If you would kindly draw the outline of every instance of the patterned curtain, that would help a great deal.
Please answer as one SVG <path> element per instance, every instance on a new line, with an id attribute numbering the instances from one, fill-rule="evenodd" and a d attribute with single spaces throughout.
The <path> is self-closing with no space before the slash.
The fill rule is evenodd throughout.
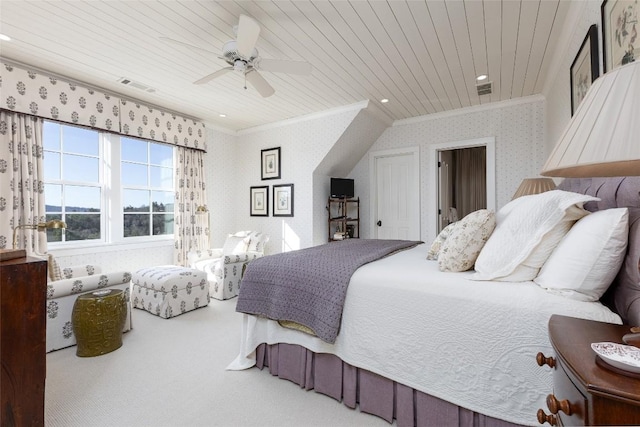
<path id="1" fill-rule="evenodd" d="M 0 248 L 12 249 L 13 245 L 13 230 L 15 226 L 25 224 L 35 224 L 46 221 L 43 174 L 43 118 L 0 110 Z M 46 253 L 47 249 L 46 232 L 28 229 L 20 229 L 18 233 L 18 243 L 17 248 L 25 248 L 29 255 Z"/>
<path id="2" fill-rule="evenodd" d="M 175 231 L 174 265 L 186 266 L 188 251 L 208 248 L 208 223 L 205 228 L 201 225 L 203 218 L 208 218 L 208 213 L 204 215 L 196 213 L 198 206 L 207 206 L 204 166 L 204 152 L 197 150 L 178 146 L 178 163 L 176 168 Z"/>

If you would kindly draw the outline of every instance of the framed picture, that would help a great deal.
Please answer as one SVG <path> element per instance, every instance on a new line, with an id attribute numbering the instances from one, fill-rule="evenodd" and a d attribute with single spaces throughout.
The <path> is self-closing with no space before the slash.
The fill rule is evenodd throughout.
<path id="1" fill-rule="evenodd" d="M 592 83 L 599 75 L 598 38 L 597 26 L 595 24 L 590 27 L 580 48 L 570 68 L 571 96 L 571 114 L 573 115 L 584 98 L 588 90 Z"/>
<path id="2" fill-rule="evenodd" d="M 294 184 L 285 184 L 281 185 L 273 185 L 273 216 L 290 217 L 294 216 L 293 204 L 294 202 Z"/>
<path id="3" fill-rule="evenodd" d="M 255 187 L 250 187 L 250 216 L 268 216 L 268 200 L 269 186 L 257 186 Z"/>
<path id="4" fill-rule="evenodd" d="M 640 2 L 637 0 L 605 0 L 601 7 L 603 47 L 603 58 L 604 72 L 612 70 L 620 66 L 634 61 L 640 57 L 640 39 L 637 33 L 640 14 Z"/>
<path id="5" fill-rule="evenodd" d="M 261 150 L 261 180 L 274 179 L 281 179 L 281 170 L 280 147 L 276 147 L 278 148 L 273 148 Z"/>

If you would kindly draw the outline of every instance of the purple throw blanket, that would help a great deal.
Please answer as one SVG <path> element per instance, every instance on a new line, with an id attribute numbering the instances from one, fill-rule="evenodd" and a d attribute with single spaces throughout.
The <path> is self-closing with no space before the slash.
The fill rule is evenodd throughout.
<path id="1" fill-rule="evenodd" d="M 313 330 L 317 337 L 328 343 L 334 343 L 339 331 L 343 307 L 350 278 L 357 268 L 367 263 L 377 260 L 394 252 L 415 246 L 423 242 L 400 240 L 350 239 L 294 251 L 259 258 L 249 263 L 241 282 L 236 311 L 249 314 L 260 315 L 275 320 L 286 320 L 296 322 Z"/>

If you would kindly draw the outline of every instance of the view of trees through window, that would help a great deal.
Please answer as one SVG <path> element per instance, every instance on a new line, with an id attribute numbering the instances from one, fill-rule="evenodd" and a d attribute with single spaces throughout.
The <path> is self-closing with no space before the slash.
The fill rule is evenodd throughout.
<path id="1" fill-rule="evenodd" d="M 123 195 L 123 213 L 124 237 L 153 235 L 172 234 L 174 217 L 173 164 L 173 148 L 169 146 L 136 139 L 122 138 L 122 162 L 121 167 Z"/>
<path id="2" fill-rule="evenodd" d="M 113 233 L 111 239 L 145 236 L 173 235 L 174 214 L 173 157 L 173 147 L 149 141 L 110 135 L 104 139 L 99 131 L 48 121 L 44 122 L 44 167 L 46 220 L 59 219 L 66 222 L 68 228 L 47 230 L 48 242 L 110 240 L 107 232 Z M 121 229 L 109 231 L 113 223 L 113 215 L 121 215 Z M 108 175 L 103 170 L 110 170 Z"/>

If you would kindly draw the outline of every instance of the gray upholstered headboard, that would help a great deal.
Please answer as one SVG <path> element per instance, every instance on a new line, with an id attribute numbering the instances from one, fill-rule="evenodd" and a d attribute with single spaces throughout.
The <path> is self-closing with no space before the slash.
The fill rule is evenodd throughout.
<path id="1" fill-rule="evenodd" d="M 629 207 L 629 240 L 627 252 L 623 265 L 614 282 L 603 297 L 601 301 L 620 315 L 626 325 L 640 326 L 640 177 L 616 177 L 614 178 L 567 178 L 559 185 L 558 189 L 596 196 L 600 198 L 600 202 L 588 202 L 584 207 L 590 211 L 594 211 L 618 207 Z"/>

